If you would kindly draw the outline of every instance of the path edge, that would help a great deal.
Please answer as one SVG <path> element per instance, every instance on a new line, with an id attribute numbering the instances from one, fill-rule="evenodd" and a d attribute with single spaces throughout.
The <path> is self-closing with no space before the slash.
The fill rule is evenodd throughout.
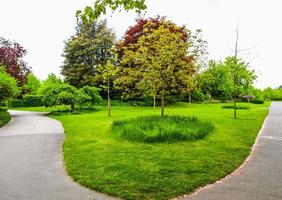
<path id="1" fill-rule="evenodd" d="M 240 166 L 238 167 L 232 172 L 221 179 L 209 184 L 208 185 L 197 188 L 194 192 L 185 194 L 184 195 L 172 198 L 170 199 L 173 200 L 180 200 L 185 198 L 189 198 L 197 196 L 199 193 L 205 190 L 212 190 L 216 185 L 223 184 L 223 183 L 231 178 L 240 174 L 245 166 L 251 161 L 258 145 L 258 142 L 261 136 L 264 131 L 266 122 L 268 120 L 269 116 L 269 111 L 263 122 L 260 130 L 253 145 L 249 155 L 248 156 Z"/>

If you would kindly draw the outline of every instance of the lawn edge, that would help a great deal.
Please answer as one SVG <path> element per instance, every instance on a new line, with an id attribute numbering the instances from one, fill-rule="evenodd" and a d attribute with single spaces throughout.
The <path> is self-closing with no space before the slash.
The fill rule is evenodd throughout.
<path id="1" fill-rule="evenodd" d="M 64 145 L 66 137 L 66 135 L 64 125 L 61 121 L 55 118 L 56 117 L 51 115 L 53 114 L 48 113 L 50 114 L 46 116 L 48 117 L 59 122 L 62 127 L 63 131 L 63 137 L 60 146 L 60 150 L 62 161 L 62 166 L 64 171 L 64 175 L 72 182 L 77 186 L 80 187 L 82 187 L 87 190 L 96 194 L 102 198 L 109 199 L 114 199 L 121 200 L 121 198 L 119 197 L 112 196 L 106 193 L 104 193 L 97 191 L 82 184 L 78 181 L 75 181 L 73 177 L 68 173 L 67 167 L 65 159 Z"/>
<path id="2" fill-rule="evenodd" d="M 222 184 L 231 178 L 235 176 L 237 176 L 241 174 L 243 169 L 252 159 L 254 154 L 255 154 L 259 139 L 264 131 L 266 122 L 268 118 L 269 113 L 268 113 L 263 122 L 260 130 L 253 145 L 249 155 L 248 156 L 240 166 L 238 167 L 231 173 L 227 175 L 221 179 L 209 184 L 208 185 L 197 188 L 194 192 L 185 194 L 180 196 L 171 198 L 171 200 L 179 200 L 185 198 L 195 197 L 196 196 L 201 192 L 205 190 L 211 190 L 217 185 Z"/>

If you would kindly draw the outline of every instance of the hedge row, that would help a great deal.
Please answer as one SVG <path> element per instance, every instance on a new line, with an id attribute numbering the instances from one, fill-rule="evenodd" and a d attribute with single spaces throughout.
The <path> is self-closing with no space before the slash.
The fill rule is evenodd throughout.
<path id="1" fill-rule="evenodd" d="M 14 99 L 9 101 L 8 104 L 9 107 L 37 107 L 45 105 L 43 103 L 43 96 L 37 95 L 26 95 L 22 97 L 24 98 L 22 99 Z"/>

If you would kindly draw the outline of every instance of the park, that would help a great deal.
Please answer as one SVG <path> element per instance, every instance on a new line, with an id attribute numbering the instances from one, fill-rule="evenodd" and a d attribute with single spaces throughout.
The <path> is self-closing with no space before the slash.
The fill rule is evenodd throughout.
<path id="1" fill-rule="evenodd" d="M 281 143 L 282 139 L 281 125 L 282 115 L 282 84 L 272 87 L 258 88 L 256 84 L 262 74 L 255 70 L 246 58 L 240 56 L 240 28 L 235 28 L 234 46 L 230 54 L 219 60 L 209 55 L 208 41 L 203 37 L 205 31 L 177 23 L 165 16 L 141 16 L 151 5 L 143 0 L 128 0 L 116 1 L 98 0 L 92 5 L 76 11 L 76 26 L 71 36 L 65 39 L 61 54 L 63 59 L 60 69 L 60 74 L 50 73 L 43 79 L 38 77 L 25 59 L 28 51 L 19 42 L 0 36 L 0 200 L 28 200 L 130 199 L 134 200 L 153 199 L 213 200 L 260 199 L 282 199 Z M 102 16 L 110 12 L 120 14 L 124 12 L 133 12 L 139 15 L 120 37 Z"/>

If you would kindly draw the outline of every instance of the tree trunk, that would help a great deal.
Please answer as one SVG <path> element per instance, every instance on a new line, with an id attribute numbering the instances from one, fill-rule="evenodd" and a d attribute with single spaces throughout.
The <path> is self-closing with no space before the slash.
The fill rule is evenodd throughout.
<path id="1" fill-rule="evenodd" d="M 190 105 L 192 102 L 191 93 L 191 92 L 188 93 L 189 103 Z"/>
<path id="2" fill-rule="evenodd" d="M 153 107 L 156 108 L 156 93 L 154 93 L 153 100 Z"/>
<path id="3" fill-rule="evenodd" d="M 71 110 L 73 111 L 75 108 L 74 104 L 71 104 Z"/>
<path id="4" fill-rule="evenodd" d="M 111 116 L 111 106 L 110 91 L 110 79 L 108 74 L 107 77 L 107 82 L 108 82 L 107 86 L 108 100 L 108 116 Z"/>
<path id="5" fill-rule="evenodd" d="M 163 119 L 164 115 L 164 105 L 165 107 L 164 103 L 165 105 L 164 98 L 164 90 L 162 91 L 161 104 L 161 116 Z"/>
<path id="6" fill-rule="evenodd" d="M 234 91 L 234 95 L 233 93 L 234 97 L 233 95 L 234 107 L 234 117 L 236 120 L 237 116 L 237 106 L 236 97 L 237 93 L 236 88 L 236 84 L 234 80 L 234 87 L 233 85 L 234 89 L 233 87 Z"/>

